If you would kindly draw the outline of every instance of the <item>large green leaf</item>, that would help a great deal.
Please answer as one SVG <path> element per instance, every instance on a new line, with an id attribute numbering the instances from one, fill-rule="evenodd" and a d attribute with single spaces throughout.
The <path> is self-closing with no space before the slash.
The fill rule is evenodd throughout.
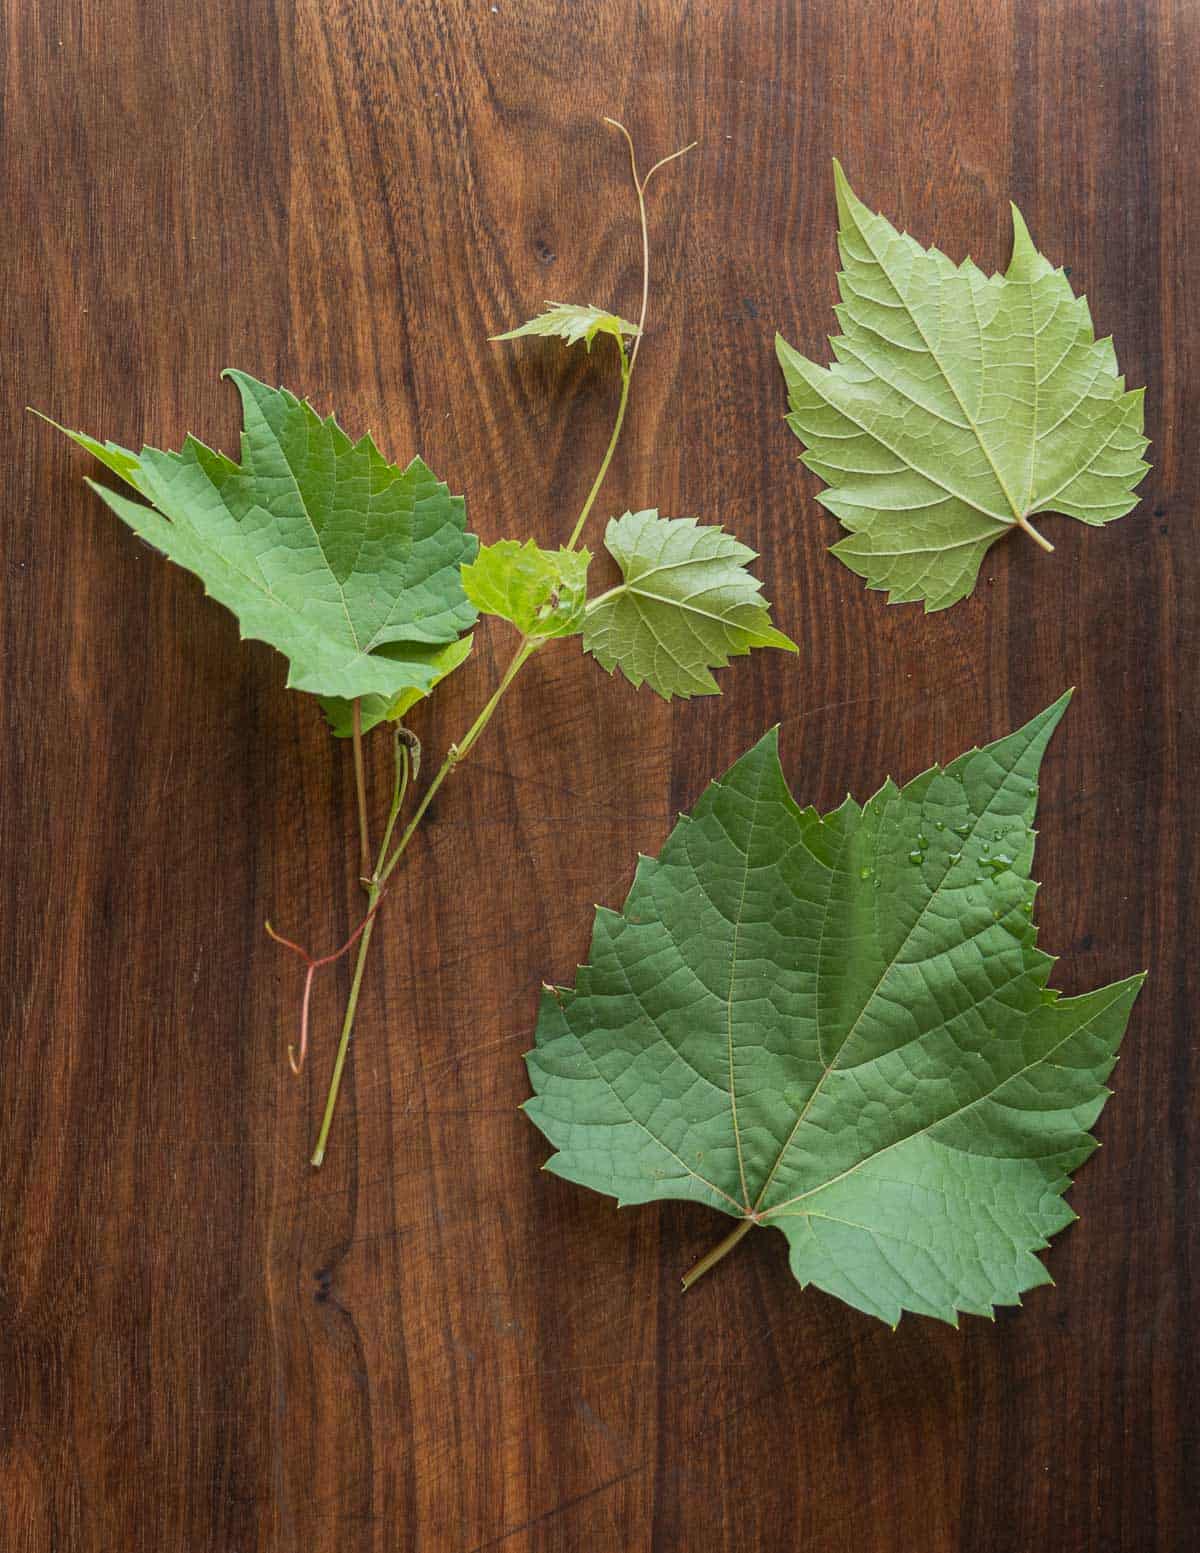
<path id="1" fill-rule="evenodd" d="M 730 658 L 762 646 L 797 651 L 795 644 L 773 626 L 757 580 L 745 568 L 757 554 L 716 526 L 700 526 L 692 519 L 662 519 L 654 509 L 626 514 L 609 522 L 604 542 L 620 567 L 623 583 L 587 604 L 583 644 L 610 673 L 618 666 L 636 688 L 644 682 L 666 699 L 720 693 L 710 670 L 726 666 Z"/>
<path id="2" fill-rule="evenodd" d="M 1125 515 L 1137 504 L 1132 492 L 1145 473 L 1142 390 L 1126 391 L 1110 338 L 1096 341 L 1087 303 L 1034 247 L 1021 215 L 1013 206 L 1014 245 L 1007 274 L 987 276 L 968 259 L 957 266 L 936 249 L 926 250 L 859 201 L 836 163 L 842 303 L 835 310 L 843 333 L 831 341 L 836 363 L 824 369 L 776 338 L 792 411 L 788 422 L 807 448 L 802 461 L 829 484 L 818 498 L 851 533 L 833 552 L 893 602 L 924 600 L 927 611 L 943 608 L 970 594 L 987 548 L 1016 528 L 1027 528 L 1038 513 L 1060 513 L 1097 526 Z"/>
<path id="3" fill-rule="evenodd" d="M 674 1197 L 702 1202 L 746 1225 L 776 1227 L 787 1237 L 793 1274 L 892 1324 L 904 1309 L 956 1321 L 958 1311 L 988 1314 L 1049 1277 L 1033 1253 L 1074 1217 L 1062 1195 L 1095 1145 L 1090 1133 L 1141 976 L 1074 998 L 1046 989 L 1052 960 L 1036 947 L 1030 876 L 1037 775 L 1045 746 L 1066 705 L 1066 696 L 1018 732 L 897 787 L 890 781 L 863 807 L 850 798 L 828 816 L 796 806 L 782 774 L 773 731 L 683 816 L 656 860 L 642 858 L 623 911 L 598 910 L 588 964 L 579 970 L 575 989 L 545 992 L 529 1069 L 536 1096 L 525 1109 L 557 1149 L 547 1169 L 629 1204 Z"/>
<path id="4" fill-rule="evenodd" d="M 117 516 L 170 559 L 201 577 L 207 592 L 237 615 L 243 636 L 266 641 L 290 659 L 289 687 L 329 697 L 381 696 L 391 700 L 407 690 L 427 693 L 439 676 L 439 648 L 451 643 L 476 617 L 463 592 L 459 567 L 474 556 L 478 542 L 465 531 L 465 507 L 418 457 L 402 470 L 384 459 L 368 435 L 353 444 L 332 418 L 322 420 L 308 404 L 239 372 L 228 371 L 241 395 L 244 417 L 240 465 L 189 437 L 178 454 L 145 447 L 140 455 L 74 431 L 68 434 L 153 504 L 149 507 L 99 485 L 93 487 Z"/>

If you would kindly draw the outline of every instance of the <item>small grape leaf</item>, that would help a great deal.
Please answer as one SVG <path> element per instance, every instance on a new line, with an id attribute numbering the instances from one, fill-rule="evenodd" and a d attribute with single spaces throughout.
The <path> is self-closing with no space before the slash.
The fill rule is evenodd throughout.
<path id="1" fill-rule="evenodd" d="M 762 646 L 797 652 L 796 644 L 773 626 L 757 580 L 745 568 L 757 554 L 716 526 L 701 526 L 691 519 L 663 519 L 654 509 L 626 514 L 609 522 L 604 542 L 622 570 L 623 583 L 587 604 L 582 645 L 611 673 L 617 666 L 636 689 L 644 682 L 665 699 L 720 693 L 710 669 L 725 667 L 730 659 Z"/>
<path id="2" fill-rule="evenodd" d="M 480 612 L 505 618 L 528 637 L 565 637 L 580 631 L 586 599 L 587 575 L 591 557 L 587 550 L 542 550 L 532 541 L 503 540 L 481 548 L 474 562 L 463 568 L 463 584 L 468 599 Z"/>
<path id="3" fill-rule="evenodd" d="M 322 420 L 307 403 L 230 369 L 243 403 L 242 465 L 189 437 L 178 454 L 145 447 L 140 454 L 59 427 L 152 503 L 149 507 L 89 481 L 108 506 L 146 541 L 201 579 L 207 592 L 237 615 L 243 636 L 265 641 L 289 658 L 289 687 L 328 697 L 380 696 L 390 701 L 410 689 L 426 695 L 441 675 L 439 653 L 477 618 L 462 589 L 460 567 L 474 556 L 478 541 L 465 530 L 465 507 L 418 457 L 402 470 L 386 461 L 368 435 L 353 444 L 332 417 Z"/>
<path id="4" fill-rule="evenodd" d="M 474 637 L 472 632 L 467 634 L 444 646 L 422 649 L 414 645 L 407 650 L 412 658 L 423 657 L 435 673 L 429 690 L 410 688 L 401 691 L 393 698 L 377 695 L 368 695 L 361 698 L 361 730 L 364 734 L 384 721 L 399 721 L 471 655 Z M 337 737 L 348 738 L 353 736 L 353 701 L 340 698 L 320 697 L 320 704 L 332 731 Z"/>
<path id="5" fill-rule="evenodd" d="M 569 346 L 584 340 L 589 351 L 597 334 L 606 333 L 614 336 L 623 349 L 623 336 L 635 336 L 640 332 L 637 326 L 608 311 L 589 305 L 546 302 L 544 313 L 513 329 L 490 338 L 494 341 L 505 341 L 526 336 L 540 336 L 561 337 Z"/>
<path id="6" fill-rule="evenodd" d="M 1138 503 L 1132 492 L 1144 475 L 1143 390 L 1126 391 L 1110 338 L 1096 341 L 1086 297 L 1075 298 L 1065 274 L 1039 254 L 1015 205 L 1013 255 L 1005 276 L 987 276 L 968 258 L 957 266 L 935 248 L 926 250 L 859 201 L 835 161 L 843 301 L 834 309 L 843 333 L 832 340 L 834 365 L 823 369 L 777 337 L 777 351 L 789 392 L 789 424 L 808 449 L 801 460 L 829 486 L 817 497 L 850 532 L 832 551 L 873 588 L 889 590 L 889 602 L 924 601 L 926 612 L 948 607 L 972 592 L 984 554 L 1000 538 L 1021 527 L 1049 549 L 1029 521 L 1038 513 L 1059 513 L 1096 526 L 1124 516 Z"/>
<path id="7" fill-rule="evenodd" d="M 1141 975 L 1070 999 L 1046 988 L 1053 960 L 1036 947 L 1030 878 L 1037 777 L 1045 746 L 1069 699 L 1064 697 L 1017 732 L 898 787 L 890 781 L 863 807 L 850 798 L 828 816 L 796 806 L 782 773 L 774 730 L 708 789 L 672 832 L 657 860 L 642 857 L 622 912 L 598 908 L 589 958 L 572 990 L 546 990 L 528 1067 L 535 1095 L 525 1109 L 556 1149 L 546 1169 L 629 1204 L 672 1198 L 697 1201 L 750 1225 L 774 1226 L 786 1234 L 794 1276 L 894 1325 L 904 1309 L 956 1322 L 958 1312 L 986 1314 L 1050 1278 L 1033 1253 L 1074 1218 L 1062 1195 L 1096 1143 L 1090 1135 Z"/>

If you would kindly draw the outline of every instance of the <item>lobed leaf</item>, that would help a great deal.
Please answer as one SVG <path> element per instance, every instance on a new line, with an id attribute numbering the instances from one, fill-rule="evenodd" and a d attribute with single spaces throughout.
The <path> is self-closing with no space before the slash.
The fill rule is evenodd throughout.
<path id="1" fill-rule="evenodd" d="M 353 444 L 337 424 L 283 389 L 271 389 L 246 374 L 229 370 L 243 403 L 240 465 L 189 436 L 179 454 L 146 447 L 138 454 L 77 432 L 65 431 L 148 501 L 149 506 L 89 481 L 120 519 L 171 560 L 200 577 L 208 593 L 237 615 L 243 636 L 266 641 L 289 659 L 288 686 L 326 697 L 378 696 L 390 702 L 408 690 L 426 695 L 441 676 L 445 649 L 476 619 L 462 588 L 460 568 L 475 555 L 477 540 L 465 531 L 465 505 L 416 457 L 404 470 L 386 461 L 368 435 Z"/>
<path id="2" fill-rule="evenodd" d="M 608 311 L 589 305 L 548 302 L 542 314 L 511 330 L 491 337 L 494 341 L 505 341 L 527 336 L 561 337 L 569 346 L 584 340 L 589 352 L 596 335 L 604 332 L 614 337 L 623 350 L 625 336 L 634 337 L 640 332 L 637 326 Z"/>
<path id="3" fill-rule="evenodd" d="M 1035 1254 L 1074 1217 L 1062 1196 L 1095 1143 L 1089 1132 L 1107 1098 L 1106 1082 L 1142 976 L 1070 999 L 1047 988 L 1052 959 L 1036 947 L 1031 877 L 1037 776 L 1044 750 L 1069 698 L 1064 697 L 1017 732 L 898 787 L 889 780 L 865 806 L 850 798 L 827 816 L 795 804 L 781 769 L 773 730 L 682 816 L 657 859 L 642 858 L 622 912 L 598 909 L 589 957 L 572 990 L 546 990 L 528 1067 L 535 1095 L 525 1109 L 556 1149 L 546 1169 L 629 1204 L 676 1198 L 704 1203 L 738 1221 L 783 1231 L 794 1276 L 893 1324 L 905 1309 L 956 1322 L 959 1311 L 987 1314 L 1049 1278 Z"/>
<path id="4" fill-rule="evenodd" d="M 944 608 L 970 594 L 989 546 L 1019 527 L 1038 537 L 1029 520 L 1041 513 L 1060 513 L 1097 526 L 1121 517 L 1137 505 L 1133 491 L 1145 473 L 1142 390 L 1126 391 L 1110 338 L 1096 341 L 1086 298 L 1075 297 L 1064 274 L 1038 253 L 1015 205 L 1013 255 L 1005 276 L 986 276 L 968 259 L 957 266 L 936 249 L 925 249 L 859 201 L 835 161 L 842 270 L 833 366 L 821 368 L 777 336 L 777 351 L 789 391 L 789 425 L 806 446 L 802 461 L 828 484 L 818 498 L 850 532 L 832 552 L 892 602 L 924 601 L 927 612 Z"/>
<path id="5" fill-rule="evenodd" d="M 664 699 L 720 693 L 711 671 L 759 646 L 796 651 L 795 643 L 773 627 L 757 581 L 745 567 L 757 554 L 716 526 L 701 526 L 691 519 L 663 519 L 653 509 L 610 520 L 604 542 L 622 570 L 623 582 L 587 605 L 582 644 L 610 672 L 618 667 L 635 688 L 645 682 Z"/>

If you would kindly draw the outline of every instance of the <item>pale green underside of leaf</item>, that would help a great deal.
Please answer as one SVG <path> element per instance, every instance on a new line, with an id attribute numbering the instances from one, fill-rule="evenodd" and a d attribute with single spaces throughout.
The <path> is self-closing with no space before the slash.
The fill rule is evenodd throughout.
<path id="1" fill-rule="evenodd" d="M 639 330 L 637 326 L 608 311 L 589 305 L 547 302 L 543 313 L 512 330 L 490 337 L 495 341 L 505 341 L 527 336 L 561 337 L 569 346 L 584 340 L 588 350 L 598 333 L 610 333 L 623 347 L 623 336 L 637 336 Z"/>
<path id="2" fill-rule="evenodd" d="M 828 484 L 818 498 L 850 532 L 833 551 L 873 588 L 888 590 L 890 603 L 923 600 L 928 611 L 947 607 L 972 592 L 985 551 L 1024 519 L 1055 512 L 1097 526 L 1121 517 L 1137 505 L 1133 491 L 1145 473 L 1142 390 L 1126 391 L 1110 338 L 1096 341 L 1086 298 L 1074 296 L 1065 275 L 1037 252 L 1015 205 L 1013 255 L 1006 275 L 985 276 L 969 258 L 957 267 L 937 249 L 924 249 L 858 200 L 835 162 L 842 269 L 833 366 L 822 368 L 777 337 L 777 350 L 789 391 L 789 424 L 807 448 L 801 460 Z"/>
<path id="3" fill-rule="evenodd" d="M 795 644 L 773 626 L 757 580 L 745 569 L 757 554 L 715 526 L 700 526 L 692 519 L 661 519 L 653 509 L 610 520 L 604 542 L 621 569 L 623 583 L 587 605 L 583 636 L 584 647 L 611 673 L 617 666 L 635 688 L 645 683 L 665 699 L 720 693 L 711 669 L 725 667 L 731 658 L 765 646 L 796 652 Z"/>
<path id="4" fill-rule="evenodd" d="M 680 819 L 657 860 L 642 858 L 623 911 L 598 910 L 589 958 L 573 989 L 544 993 L 534 1050 L 527 1058 L 535 1096 L 525 1108 L 556 1149 L 547 1169 L 629 1204 L 672 1198 L 699 1201 L 739 1219 L 755 1213 L 787 1236 L 793 1274 L 894 1325 L 904 1309 L 956 1322 L 959 1311 L 988 1314 L 1049 1277 L 1034 1254 L 1074 1217 L 1062 1196 L 1095 1143 L 1089 1132 L 1108 1095 L 1105 1085 L 1141 976 L 1071 999 L 1046 989 L 1052 959 L 1037 949 L 1030 908 L 1036 782 L 1043 751 L 1067 701 L 1065 697 L 1016 733 L 897 787 L 890 781 L 862 808 L 850 798 L 826 817 L 795 805 L 780 768 L 775 731 L 753 748 Z"/>
<path id="5" fill-rule="evenodd" d="M 589 551 L 543 550 L 532 541 L 503 540 L 482 548 L 473 563 L 463 569 L 463 584 L 468 599 L 481 612 L 507 619 L 527 636 L 553 638 L 574 635 L 581 629 L 587 589 L 587 573 L 591 558 Z"/>
<path id="6" fill-rule="evenodd" d="M 476 618 L 461 588 L 460 567 L 475 555 L 477 540 L 465 530 L 465 507 L 418 457 L 402 470 L 386 461 L 368 436 L 353 444 L 331 417 L 323 421 L 306 402 L 230 370 L 243 402 L 241 466 L 190 437 L 179 454 L 145 447 L 140 455 L 72 431 L 66 433 L 131 485 L 151 506 L 92 484 L 107 505 L 143 539 L 201 579 L 208 593 L 236 614 L 243 637 L 265 641 L 289 658 L 289 687 L 333 697 L 380 696 L 390 702 L 407 689 L 427 694 L 440 675 L 438 650 L 452 643 Z"/>
<path id="7" fill-rule="evenodd" d="M 445 646 L 422 649 L 415 647 L 409 648 L 409 657 L 427 663 L 433 672 L 433 678 L 428 690 L 410 688 L 402 691 L 392 698 L 376 695 L 368 695 L 361 698 L 361 729 L 364 734 L 384 721 L 399 721 L 452 672 L 466 662 L 472 651 L 474 634 L 468 633 Z M 342 698 L 320 697 L 320 704 L 332 731 L 337 737 L 348 738 L 353 736 L 353 702 Z"/>

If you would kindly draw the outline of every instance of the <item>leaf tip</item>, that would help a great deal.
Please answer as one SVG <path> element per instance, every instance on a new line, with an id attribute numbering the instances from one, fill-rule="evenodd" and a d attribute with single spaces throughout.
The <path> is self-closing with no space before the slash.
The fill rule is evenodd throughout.
<path id="1" fill-rule="evenodd" d="M 840 220 L 846 222 L 854 219 L 858 210 L 865 209 L 850 183 L 839 160 L 832 158 L 836 200 Z"/>
<path id="2" fill-rule="evenodd" d="M 1013 232 L 1012 256 L 1006 274 L 1008 279 L 1029 281 L 1050 270 L 1050 264 L 1037 250 L 1023 216 L 1015 203 L 1009 202 Z"/>
<path id="3" fill-rule="evenodd" d="M 1059 718 L 1063 715 L 1076 694 L 1077 687 L 1073 685 L 1068 687 L 1052 705 L 1050 709 L 1052 712 L 1056 711 Z"/>

